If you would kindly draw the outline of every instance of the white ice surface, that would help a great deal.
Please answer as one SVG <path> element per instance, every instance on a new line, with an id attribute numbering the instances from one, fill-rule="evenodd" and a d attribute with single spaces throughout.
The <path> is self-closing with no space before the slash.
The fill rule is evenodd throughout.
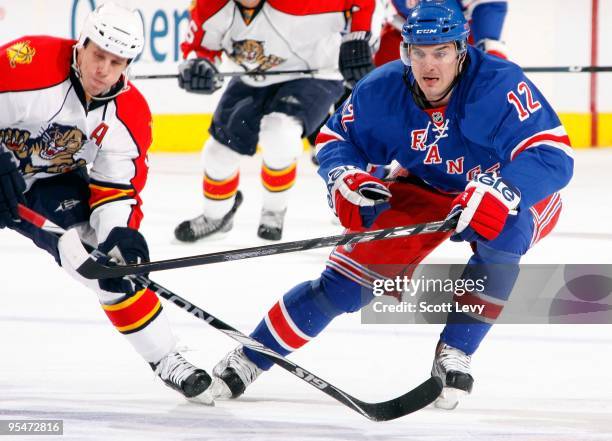
<path id="1" fill-rule="evenodd" d="M 538 326 L 502 325 L 494 327 L 472 361 L 476 382 L 473 394 L 452 412 L 429 408 L 390 423 L 371 423 L 278 367 L 261 376 L 240 400 L 205 407 L 191 404 L 161 384 L 127 342 L 109 324 L 94 296 L 58 269 L 52 259 L 17 234 L 2 229 L 0 239 L 0 419 L 64 419 L 64 440 L 282 440 L 565 441 L 612 441 L 612 326 Z M 337 318 L 321 336 L 291 357 L 299 364 L 362 400 L 381 401 L 401 394 L 427 378 L 440 325 L 361 325 L 358 313 Z M 248 334 L 275 300 L 295 284 L 320 274 L 328 249 L 157 273 L 151 278 Z M 186 245 L 173 242 L 172 231 L 177 222 L 198 213 L 201 183 L 199 159 L 196 155 L 153 155 L 145 197 L 143 231 L 149 242 L 153 260 L 264 244 L 255 235 L 261 202 L 257 160 L 244 159 L 241 181 L 246 200 L 237 215 L 234 229 L 222 240 Z M 554 233 L 531 250 L 524 261 L 534 263 L 612 263 L 611 150 L 577 151 L 575 179 L 564 193 L 564 213 Z M 326 206 L 323 185 L 306 156 L 300 162 L 300 175 L 286 220 L 285 241 L 339 233 Z M 170 304 L 164 307 L 192 362 L 209 369 L 235 344 L 232 340 Z M 448 242 L 433 253 L 428 262 L 463 262 L 469 255 L 469 246 Z"/>

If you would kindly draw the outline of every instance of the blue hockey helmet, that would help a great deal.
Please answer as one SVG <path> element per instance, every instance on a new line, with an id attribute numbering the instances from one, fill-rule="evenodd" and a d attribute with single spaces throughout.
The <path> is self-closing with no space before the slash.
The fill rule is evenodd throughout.
<path id="1" fill-rule="evenodd" d="M 411 10 L 401 32 L 403 40 L 401 52 L 403 62 L 409 64 L 407 49 L 411 45 L 431 45 L 456 42 L 457 50 L 461 53 L 465 52 L 469 33 L 469 26 L 462 12 L 457 5 L 446 0 L 420 0 L 419 4 Z"/>
<path id="2" fill-rule="evenodd" d="M 458 41 L 467 40 L 469 32 L 469 26 L 462 12 L 455 3 L 451 5 L 447 0 L 421 0 L 417 6 L 411 10 L 406 22 L 403 27 L 401 32 L 404 42 L 411 44 L 429 45 L 445 43 L 453 41 Z"/>

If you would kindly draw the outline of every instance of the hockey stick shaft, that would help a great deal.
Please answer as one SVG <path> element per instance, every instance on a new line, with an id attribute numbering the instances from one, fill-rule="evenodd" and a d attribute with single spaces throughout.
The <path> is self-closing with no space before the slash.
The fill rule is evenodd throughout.
<path id="1" fill-rule="evenodd" d="M 361 243 L 378 240 L 382 240 L 433 233 L 449 232 L 456 227 L 457 217 L 444 220 L 420 224 L 324 237 L 232 250 L 157 261 L 146 263 L 121 266 L 108 266 L 100 263 L 94 258 L 90 258 L 76 270 L 84 277 L 90 279 L 98 279 L 111 278 L 174 269 L 267 256 L 320 248 Z"/>
<path id="2" fill-rule="evenodd" d="M 528 66 L 521 69 L 526 73 L 597 73 L 612 72 L 612 66 Z M 251 76 L 261 76 L 295 74 L 315 74 L 321 71 L 314 69 L 306 69 L 304 70 L 270 71 L 266 72 L 238 72 L 219 72 L 218 75 L 222 77 Z M 178 74 L 144 74 L 135 76 L 132 78 L 138 80 L 155 79 L 176 79 Z"/>
<path id="3" fill-rule="evenodd" d="M 144 276 L 131 276 L 133 280 L 150 289 L 161 297 L 206 323 L 248 348 L 259 353 L 277 365 L 346 406 L 373 421 L 385 421 L 399 418 L 429 405 L 439 396 L 442 390 L 442 381 L 436 377 L 432 377 L 405 394 L 389 401 L 377 403 L 366 403 L 348 394 L 293 362 L 246 335 L 202 309 Z M 22 218 L 50 234 L 63 235 L 66 231 L 34 211 L 20 204 L 19 213 Z M 88 254 L 83 247 L 83 254 Z"/>
<path id="4" fill-rule="evenodd" d="M 312 74 L 319 73 L 319 70 L 315 69 L 305 69 L 303 70 L 292 70 L 270 71 L 259 72 L 257 71 L 246 71 L 224 72 L 220 72 L 215 75 L 222 77 L 256 76 L 282 75 L 297 74 Z M 141 75 L 136 75 L 132 78 L 137 80 L 156 79 L 174 79 L 178 78 L 178 74 L 152 74 L 148 75 L 145 74 Z"/>
<path id="5" fill-rule="evenodd" d="M 527 73 L 591 73 L 608 72 L 612 72 L 612 66 L 544 66 L 540 67 L 525 67 L 521 69 Z"/>

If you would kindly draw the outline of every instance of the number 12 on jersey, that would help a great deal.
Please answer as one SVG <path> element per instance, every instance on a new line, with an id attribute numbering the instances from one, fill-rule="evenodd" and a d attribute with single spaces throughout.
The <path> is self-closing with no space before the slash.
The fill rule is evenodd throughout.
<path id="1" fill-rule="evenodd" d="M 514 105 L 514 106 L 517 111 L 520 121 L 523 121 L 529 118 L 531 114 L 535 113 L 537 111 L 542 107 L 539 101 L 533 99 L 533 94 L 527 83 L 523 81 L 518 84 L 517 88 L 519 95 L 525 95 L 526 109 L 521 100 L 514 91 L 509 91 L 507 95 L 508 102 Z"/>

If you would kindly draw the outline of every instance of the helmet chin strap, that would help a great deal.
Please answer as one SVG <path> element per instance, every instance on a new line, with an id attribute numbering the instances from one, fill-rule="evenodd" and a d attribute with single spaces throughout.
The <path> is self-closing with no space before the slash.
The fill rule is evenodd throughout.
<path id="1" fill-rule="evenodd" d="M 119 80 L 123 82 L 122 87 L 115 94 L 106 96 L 104 93 L 108 93 L 113 87 L 110 88 L 103 93 L 99 96 L 91 96 L 91 100 L 98 101 L 104 101 L 116 98 L 116 97 L 130 89 L 128 82 L 129 73 L 130 69 L 130 62 L 122 74 L 122 78 Z M 73 60 L 71 66 L 80 82 L 85 91 L 85 87 L 82 80 L 82 75 L 79 67 L 77 61 L 77 43 L 73 47 Z"/>

